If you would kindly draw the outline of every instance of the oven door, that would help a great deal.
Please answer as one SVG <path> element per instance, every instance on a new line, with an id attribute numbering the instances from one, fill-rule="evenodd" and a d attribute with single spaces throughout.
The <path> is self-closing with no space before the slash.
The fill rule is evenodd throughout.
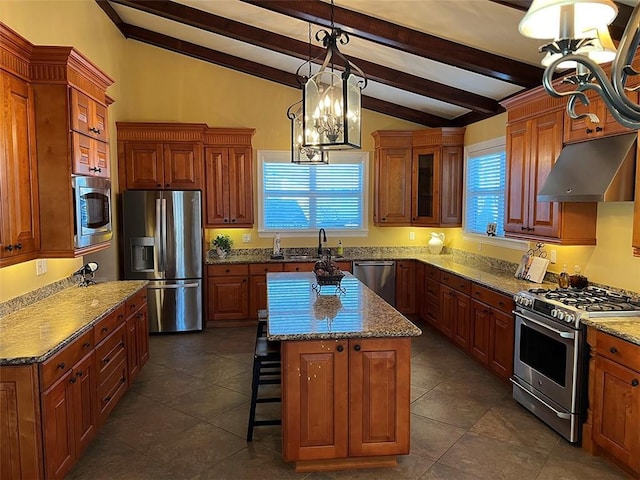
<path id="1" fill-rule="evenodd" d="M 565 409 L 569 412 L 576 412 L 577 405 L 576 390 L 578 361 L 577 356 L 580 337 L 580 331 L 550 320 L 534 312 L 515 310 L 515 331 L 514 376 L 527 384 Z"/>

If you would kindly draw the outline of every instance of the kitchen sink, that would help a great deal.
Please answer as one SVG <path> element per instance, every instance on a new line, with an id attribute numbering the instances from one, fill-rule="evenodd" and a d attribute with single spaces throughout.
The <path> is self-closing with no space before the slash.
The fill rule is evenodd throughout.
<path id="1" fill-rule="evenodd" d="M 285 255 L 285 259 L 288 260 L 315 260 L 319 259 L 319 257 L 315 255 Z"/>

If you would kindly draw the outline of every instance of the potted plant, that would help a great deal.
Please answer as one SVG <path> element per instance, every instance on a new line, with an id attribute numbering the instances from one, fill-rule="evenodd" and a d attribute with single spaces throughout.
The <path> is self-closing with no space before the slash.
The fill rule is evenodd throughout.
<path id="1" fill-rule="evenodd" d="M 216 247 L 216 251 L 219 257 L 225 257 L 231 250 L 233 243 L 233 241 L 229 235 L 225 234 L 218 234 L 213 241 L 213 245 Z"/>

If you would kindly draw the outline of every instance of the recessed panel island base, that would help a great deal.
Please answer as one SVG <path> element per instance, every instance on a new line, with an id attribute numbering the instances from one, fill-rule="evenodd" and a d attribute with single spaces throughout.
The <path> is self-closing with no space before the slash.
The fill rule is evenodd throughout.
<path id="1" fill-rule="evenodd" d="M 338 291 L 335 286 L 322 286 L 318 295 L 314 273 L 268 273 L 267 278 L 268 314 L 268 339 L 281 342 L 282 364 L 282 416 L 283 454 L 285 461 L 295 462 L 296 472 L 397 466 L 397 455 L 409 454 L 410 449 L 410 377 L 411 337 L 420 335 L 421 331 L 401 314 L 347 272 Z"/>

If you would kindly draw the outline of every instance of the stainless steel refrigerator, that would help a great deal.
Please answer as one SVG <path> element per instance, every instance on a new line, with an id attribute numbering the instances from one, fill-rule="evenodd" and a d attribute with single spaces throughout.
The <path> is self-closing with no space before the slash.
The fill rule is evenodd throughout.
<path id="1" fill-rule="evenodd" d="M 148 311 L 150 332 L 178 332 L 203 330 L 202 298 L 203 244 L 201 197 L 200 191 L 125 191 L 122 197 L 123 217 L 124 279 L 129 280 L 149 279 L 148 296 Z"/>

